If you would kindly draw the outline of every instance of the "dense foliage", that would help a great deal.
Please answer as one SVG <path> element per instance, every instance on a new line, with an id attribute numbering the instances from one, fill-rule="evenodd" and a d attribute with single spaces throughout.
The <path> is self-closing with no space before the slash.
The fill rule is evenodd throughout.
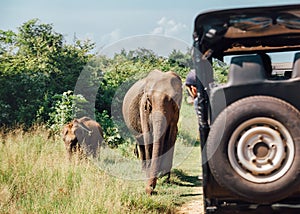
<path id="1" fill-rule="evenodd" d="M 55 32 L 52 25 L 46 24 L 40 24 L 37 19 L 26 22 L 18 28 L 18 32 L 8 31 L 0 31 L 0 108 L 1 112 L 0 117 L 0 125 L 5 125 L 24 124 L 30 126 L 36 121 L 36 116 L 39 111 L 39 118 L 46 121 L 52 104 L 52 96 L 56 94 L 61 94 L 66 91 L 73 90 L 79 74 L 84 66 L 88 61 L 90 57 L 88 53 L 94 46 L 89 42 L 82 42 L 78 40 L 71 45 L 67 45 L 64 41 L 62 34 Z"/>
<path id="2" fill-rule="evenodd" d="M 119 143 L 118 131 L 113 122 L 114 117 L 120 117 L 121 102 L 128 88 L 138 79 L 144 76 L 151 70 L 158 69 L 165 71 L 173 70 L 184 79 L 192 66 L 192 62 L 189 49 L 185 54 L 175 49 L 166 57 L 158 56 L 151 50 L 141 48 L 128 51 L 122 50 L 111 58 L 105 56 L 93 54 L 94 44 L 90 41 L 82 41 L 75 39 L 73 44 L 66 44 L 62 34 L 55 32 L 52 25 L 42 23 L 35 19 L 27 22 L 18 28 L 17 32 L 0 30 L 0 126 L 12 127 L 19 124 L 29 127 L 36 123 L 46 123 L 57 133 L 61 125 L 69 121 L 74 117 L 89 116 L 102 122 L 108 132 L 108 137 L 114 136 L 110 141 L 112 145 Z M 217 68 L 219 72 L 216 78 L 222 82 L 225 76 L 224 70 Z M 81 97 L 76 97 L 79 93 Z"/>

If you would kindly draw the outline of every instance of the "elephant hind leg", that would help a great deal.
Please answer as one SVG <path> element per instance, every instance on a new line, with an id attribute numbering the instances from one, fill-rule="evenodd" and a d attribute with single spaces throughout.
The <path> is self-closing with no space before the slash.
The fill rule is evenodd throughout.
<path id="1" fill-rule="evenodd" d="M 134 153 L 134 154 L 137 158 L 141 157 L 139 155 L 138 144 L 135 144 Z"/>
<path id="2" fill-rule="evenodd" d="M 141 135 L 135 136 L 137 142 L 135 150 L 136 150 L 135 153 L 137 153 L 137 157 L 142 161 L 142 170 L 146 170 L 147 166 L 147 164 L 146 149 L 144 143 L 144 138 L 142 134 Z"/>
<path id="3" fill-rule="evenodd" d="M 137 146 L 139 147 L 139 155 L 142 162 L 142 170 L 146 170 L 147 168 L 147 162 L 145 152 L 145 147 L 146 146 L 142 145 Z"/>

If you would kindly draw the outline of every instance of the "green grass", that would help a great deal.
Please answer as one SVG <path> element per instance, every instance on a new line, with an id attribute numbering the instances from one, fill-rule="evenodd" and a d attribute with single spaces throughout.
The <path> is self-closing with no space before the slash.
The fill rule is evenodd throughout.
<path id="1" fill-rule="evenodd" d="M 190 125 L 197 121 L 192 106 L 183 105 L 179 127 L 180 131 L 175 149 L 174 162 L 170 183 L 166 183 L 164 178 L 159 179 L 156 190 L 157 194 L 150 197 L 145 194 L 145 187 L 144 174 L 141 170 L 141 163 L 133 157 L 123 157 L 121 150 L 102 149 L 100 162 L 96 163 L 92 161 L 81 161 L 75 158 L 70 162 L 66 159 L 66 153 L 61 139 L 48 139 L 48 132 L 40 126 L 29 132 L 24 132 L 20 129 L 14 130 L 0 136 L 0 213 L 173 213 L 176 207 L 190 199 L 186 196 L 195 192 L 194 188 L 202 185 L 196 177 L 201 173 L 200 160 L 200 148 L 194 146 L 198 136 L 193 132 L 198 129 Z"/>

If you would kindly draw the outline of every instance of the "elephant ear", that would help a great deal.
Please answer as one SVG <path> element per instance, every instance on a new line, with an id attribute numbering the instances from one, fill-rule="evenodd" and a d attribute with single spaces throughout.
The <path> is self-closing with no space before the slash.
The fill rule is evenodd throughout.
<path id="1" fill-rule="evenodd" d="M 73 125 L 74 124 L 69 123 L 67 124 L 63 127 L 62 134 L 62 136 L 64 136 L 68 134 L 68 133 L 71 129 Z"/>
<path id="2" fill-rule="evenodd" d="M 62 131 L 62 137 L 65 142 L 65 140 L 66 136 L 71 133 L 72 133 L 73 122 L 71 122 L 66 125 L 64 127 Z"/>
<path id="3" fill-rule="evenodd" d="M 177 92 L 173 98 L 174 104 L 178 110 L 180 110 L 182 101 L 182 91 L 181 93 Z"/>

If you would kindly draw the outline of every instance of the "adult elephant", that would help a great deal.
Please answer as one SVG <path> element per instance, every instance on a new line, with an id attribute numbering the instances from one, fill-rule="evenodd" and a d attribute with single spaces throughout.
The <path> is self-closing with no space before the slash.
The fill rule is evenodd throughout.
<path id="1" fill-rule="evenodd" d="M 182 96 L 182 82 L 179 76 L 173 72 L 162 72 L 158 70 L 154 70 L 148 74 L 148 76 L 137 82 L 129 89 L 124 98 L 123 105 L 123 116 L 126 124 L 137 140 L 138 148 L 138 154 L 142 161 L 142 167 L 146 172 L 147 179 L 146 192 L 151 195 L 156 185 L 157 177 L 170 172 L 172 166 L 174 147 L 178 130 L 177 126 Z"/>
<path id="2" fill-rule="evenodd" d="M 83 117 L 79 119 L 75 119 L 66 125 L 64 126 L 62 134 L 66 149 L 70 159 L 73 153 L 77 151 L 87 156 L 91 156 L 95 158 L 97 156 L 97 152 L 103 140 L 103 132 L 102 128 L 99 123 L 93 120 L 88 117 Z"/>

